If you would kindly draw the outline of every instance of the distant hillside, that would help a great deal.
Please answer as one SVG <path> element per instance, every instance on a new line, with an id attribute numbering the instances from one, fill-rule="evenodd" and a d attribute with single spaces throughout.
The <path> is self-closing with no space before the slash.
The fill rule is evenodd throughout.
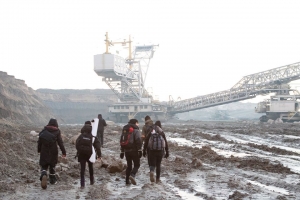
<path id="1" fill-rule="evenodd" d="M 101 113 L 106 120 L 108 116 L 108 105 L 117 101 L 116 95 L 112 91 L 108 89 L 83 90 L 67 89 L 54 90 L 52 89 L 38 89 L 37 93 L 41 99 L 43 99 L 45 103 L 52 111 L 62 122 L 60 123 L 71 124 L 77 123 L 82 124 L 85 120 L 90 120 L 96 117 Z"/>
<path id="2" fill-rule="evenodd" d="M 25 81 L 17 79 L 13 76 L 9 75 L 5 72 L 0 72 L 0 119 L 3 121 L 7 121 L 20 123 L 25 124 L 38 124 L 45 125 L 53 115 L 48 107 L 46 106 L 41 98 L 39 98 L 35 91 L 26 85 Z"/>

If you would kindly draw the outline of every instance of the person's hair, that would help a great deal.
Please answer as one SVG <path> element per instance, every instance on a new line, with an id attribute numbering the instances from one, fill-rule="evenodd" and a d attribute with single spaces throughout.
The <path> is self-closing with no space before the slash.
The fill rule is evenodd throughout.
<path id="1" fill-rule="evenodd" d="M 155 125 L 160 126 L 158 127 L 162 128 L 161 124 L 161 120 L 160 122 L 159 120 L 155 122 Z"/>
<path id="2" fill-rule="evenodd" d="M 102 117 L 102 114 L 98 114 L 98 117 Z"/>
<path id="3" fill-rule="evenodd" d="M 91 121 L 87 121 L 86 120 L 85 125 L 91 125 Z"/>
<path id="4" fill-rule="evenodd" d="M 138 123 L 138 120 L 136 119 L 130 119 L 128 123 L 130 124 L 134 124 Z"/>
<path id="5" fill-rule="evenodd" d="M 151 119 L 150 116 L 147 115 L 145 118 L 145 122 L 146 121 Z"/>

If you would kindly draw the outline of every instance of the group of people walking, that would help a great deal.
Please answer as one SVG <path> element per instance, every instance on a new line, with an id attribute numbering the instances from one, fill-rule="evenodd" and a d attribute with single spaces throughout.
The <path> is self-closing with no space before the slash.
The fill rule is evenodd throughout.
<path id="1" fill-rule="evenodd" d="M 122 160 L 125 156 L 127 162 L 126 177 L 126 184 L 132 184 L 136 185 L 136 181 L 135 177 L 140 165 L 140 160 L 142 156 L 147 157 L 150 173 L 149 172 L 150 181 L 158 183 L 160 182 L 161 162 L 163 157 L 168 158 L 169 154 L 168 145 L 165 135 L 162 129 L 160 121 L 153 122 L 149 116 L 145 116 L 145 124 L 140 132 L 138 119 L 133 119 L 129 120 L 128 124 L 123 127 L 120 142 L 121 150 L 120 157 Z M 56 119 L 50 119 L 49 123 L 47 124 L 39 134 L 38 145 L 38 152 L 40 155 L 39 163 L 41 167 L 41 173 L 40 177 L 41 185 L 43 189 L 47 188 L 48 177 L 50 184 L 56 184 L 57 182 L 55 171 L 55 167 L 58 161 L 58 145 L 62 153 L 62 157 L 66 158 L 66 151 L 62 139 L 60 130 Z M 93 170 L 93 164 L 97 158 L 97 160 L 101 160 L 101 147 L 103 147 L 103 137 L 104 127 L 108 125 L 99 113 L 98 118 L 97 136 L 93 136 L 92 131 L 92 122 L 95 120 L 86 121 L 83 127 L 82 127 L 80 136 L 76 139 L 77 158 L 80 165 L 80 187 L 85 188 L 85 180 L 84 175 L 87 162 L 88 164 L 90 179 L 90 185 L 94 185 L 95 181 Z M 47 177 L 48 168 L 50 173 Z M 156 171 L 156 180 L 155 178 L 154 171 Z"/>
<path id="2" fill-rule="evenodd" d="M 135 177 L 138 170 L 140 166 L 140 157 L 147 157 L 150 172 L 149 174 L 151 183 L 152 182 L 160 183 L 161 163 L 163 157 L 168 158 L 169 154 L 168 144 L 164 133 L 161 126 L 161 122 L 156 120 L 155 125 L 149 116 L 145 116 L 145 124 L 142 129 L 142 132 L 140 132 L 139 127 L 139 123 L 137 119 L 131 119 L 128 124 L 123 127 L 122 134 L 120 139 L 121 149 L 120 158 L 123 159 L 125 154 L 127 163 L 126 176 L 125 180 L 127 184 L 131 184 L 136 185 Z M 154 171 L 156 171 L 156 180 L 155 178 Z"/>

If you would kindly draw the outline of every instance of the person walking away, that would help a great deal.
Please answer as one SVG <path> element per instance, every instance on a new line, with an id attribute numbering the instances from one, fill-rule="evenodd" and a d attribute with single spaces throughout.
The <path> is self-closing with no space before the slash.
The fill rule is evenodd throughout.
<path id="1" fill-rule="evenodd" d="M 98 160 L 101 160 L 101 155 L 100 142 L 98 138 L 93 136 L 92 133 L 92 129 L 91 122 L 87 120 L 81 130 L 81 135 L 77 138 L 76 143 L 77 154 L 78 158 L 78 162 L 80 162 L 81 169 L 80 170 L 80 180 L 81 188 L 82 190 L 85 186 L 85 180 L 84 175 L 85 173 L 86 163 L 88 163 L 90 178 L 90 185 L 93 185 L 95 181 L 94 177 L 93 168 L 93 163 L 89 160 L 92 154 L 92 148 L 95 148 L 96 152 L 97 152 Z M 93 142 L 93 137 L 94 139 L 94 141 Z"/>
<path id="2" fill-rule="evenodd" d="M 151 118 L 149 118 L 151 117 L 147 115 L 145 118 L 145 124 L 142 129 L 142 133 L 141 138 L 142 136 L 142 141 L 144 142 L 146 136 L 149 130 L 149 128 L 153 126 L 153 122 Z"/>
<path id="3" fill-rule="evenodd" d="M 147 153 L 148 148 L 149 149 L 148 153 L 150 173 L 150 181 L 153 182 L 155 181 L 154 178 L 154 172 L 156 168 L 156 184 L 160 182 L 161 164 L 162 159 L 164 155 L 164 151 L 166 151 L 165 155 L 165 159 L 169 157 L 169 152 L 168 145 L 165 134 L 164 133 L 161 127 L 161 122 L 157 121 L 153 127 L 150 133 L 146 136 L 144 144 L 143 152 L 143 156 L 146 157 Z"/>
<path id="4" fill-rule="evenodd" d="M 123 127 L 121 136 L 120 140 L 120 144 L 121 148 L 120 158 L 123 159 L 125 154 L 126 159 L 127 163 L 126 176 L 126 185 L 131 184 L 136 185 L 136 181 L 135 179 L 136 173 L 137 173 L 140 166 L 140 159 L 142 156 L 142 152 L 141 150 L 142 144 L 140 131 L 138 125 L 138 120 L 136 119 L 130 119 L 130 120 L 127 125 Z M 134 166 L 132 169 L 132 161 Z"/>
<path id="5" fill-rule="evenodd" d="M 39 163 L 41 167 L 41 174 L 40 178 L 41 182 L 41 187 L 44 189 L 48 188 L 47 187 L 47 172 L 49 167 L 49 169 L 50 175 L 49 173 L 50 184 L 56 184 L 57 182 L 56 176 L 55 173 L 55 167 L 58 161 L 58 149 L 57 145 L 59 146 L 61 151 L 62 151 L 62 157 L 65 158 L 66 156 L 66 151 L 62 141 L 60 129 L 58 128 L 58 124 L 56 119 L 51 118 L 49 122 L 39 134 L 38 145 L 38 153 L 40 153 L 40 158 Z"/>
<path id="6" fill-rule="evenodd" d="M 99 124 L 98 122 L 97 137 L 99 138 L 101 145 L 102 149 L 104 144 L 103 141 L 104 127 L 108 125 L 107 124 L 105 120 L 103 119 L 101 114 L 98 114 Z"/>

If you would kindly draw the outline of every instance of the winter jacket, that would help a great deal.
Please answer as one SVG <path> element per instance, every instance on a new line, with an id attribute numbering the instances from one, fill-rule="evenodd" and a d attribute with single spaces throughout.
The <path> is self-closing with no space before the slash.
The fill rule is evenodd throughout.
<path id="1" fill-rule="evenodd" d="M 134 143 L 135 145 L 135 147 L 131 149 L 122 149 L 122 146 L 121 148 L 121 152 L 126 152 L 137 151 L 141 150 L 142 146 L 141 134 L 140 133 L 139 127 L 134 124 L 131 124 L 129 123 L 123 127 L 129 126 L 133 128 L 134 129 L 133 132 L 133 137 L 130 137 L 130 143 Z M 132 141 L 133 140 L 135 141 Z"/>
<path id="2" fill-rule="evenodd" d="M 100 141 L 99 140 L 97 137 L 93 137 L 91 131 L 92 133 L 92 126 L 90 125 L 84 125 L 82 129 L 81 130 L 81 134 L 85 137 L 90 137 L 95 139 L 93 143 L 93 147 L 94 147 L 97 154 L 97 157 L 101 157 Z M 78 158 L 78 162 L 80 162 L 82 160 L 90 160 L 88 159 L 92 156 L 90 155 L 91 156 L 85 155 L 77 154 Z M 78 146 L 79 136 L 76 141 L 76 148 L 78 148 Z"/>
<path id="3" fill-rule="evenodd" d="M 98 129 L 97 128 L 97 133 L 103 133 L 105 125 L 106 126 L 107 126 L 106 122 L 103 118 L 99 118 Z"/>
<path id="4" fill-rule="evenodd" d="M 142 133 L 141 138 L 142 136 L 142 141 L 144 141 L 149 131 L 149 127 L 150 127 L 154 124 L 152 120 L 150 119 L 146 121 L 145 120 L 145 124 L 142 129 Z"/>
<path id="5" fill-rule="evenodd" d="M 60 130 L 57 127 L 48 125 L 44 127 L 44 129 L 39 133 L 38 146 L 38 153 L 40 153 L 40 159 L 39 163 L 41 166 L 46 165 L 48 164 L 53 165 L 57 164 L 58 160 L 58 149 L 57 144 L 58 144 L 63 155 L 66 155 L 66 151 L 62 141 L 61 134 Z M 54 141 L 53 143 L 49 144 L 40 136 L 43 134 L 48 134 L 50 133 Z"/>
<path id="6" fill-rule="evenodd" d="M 168 145 L 165 134 L 164 133 L 162 129 L 158 126 L 154 125 L 155 131 L 160 134 L 161 134 L 165 141 L 165 149 L 167 153 L 168 151 Z M 148 134 L 145 139 L 144 143 L 143 152 L 146 152 L 148 147 L 148 143 L 151 136 L 151 134 Z"/>

